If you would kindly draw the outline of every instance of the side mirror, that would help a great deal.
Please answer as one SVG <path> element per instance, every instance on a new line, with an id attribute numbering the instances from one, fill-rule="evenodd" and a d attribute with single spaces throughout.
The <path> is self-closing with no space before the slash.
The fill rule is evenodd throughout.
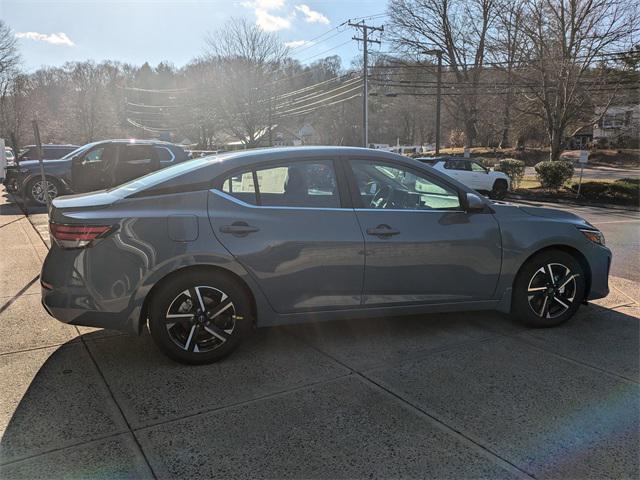
<path id="1" fill-rule="evenodd" d="M 75 155 L 77 156 L 72 157 L 72 164 L 76 165 L 80 164 L 82 159 L 80 155 Z"/>
<path id="2" fill-rule="evenodd" d="M 481 212 L 485 210 L 485 202 L 477 195 L 473 193 L 466 193 L 466 211 L 470 213 L 477 212 Z"/>

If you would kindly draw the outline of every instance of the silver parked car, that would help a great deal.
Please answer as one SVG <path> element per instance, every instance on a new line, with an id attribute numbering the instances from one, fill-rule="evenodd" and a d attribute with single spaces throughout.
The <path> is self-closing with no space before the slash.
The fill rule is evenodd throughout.
<path id="1" fill-rule="evenodd" d="M 475 309 L 508 312 L 536 328 L 556 325 L 568 320 L 585 300 L 607 296 L 611 253 L 598 229 L 575 215 L 556 210 L 489 202 L 452 178 L 411 159 L 388 152 L 356 148 L 306 147 L 245 151 L 187 161 L 108 190 L 54 199 L 50 226 L 53 243 L 41 273 L 43 305 L 51 315 L 64 322 L 140 333 L 146 323 L 157 345 L 170 357 L 186 363 L 207 363 L 218 359 L 232 351 L 254 327 L 331 319 Z"/>

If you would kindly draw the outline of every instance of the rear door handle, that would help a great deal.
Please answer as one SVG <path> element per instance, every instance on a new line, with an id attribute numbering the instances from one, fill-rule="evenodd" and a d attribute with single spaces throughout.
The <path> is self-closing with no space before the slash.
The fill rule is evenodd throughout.
<path id="1" fill-rule="evenodd" d="M 236 236 L 245 236 L 251 233 L 259 232 L 259 228 L 249 225 L 245 222 L 234 222 L 233 224 L 221 226 L 219 230 L 223 233 L 232 234 Z"/>
<path id="2" fill-rule="evenodd" d="M 384 238 L 384 237 L 388 237 L 400 234 L 401 232 L 393 229 L 389 226 L 385 224 L 381 224 L 374 228 L 370 228 L 366 230 L 367 234 Z"/>

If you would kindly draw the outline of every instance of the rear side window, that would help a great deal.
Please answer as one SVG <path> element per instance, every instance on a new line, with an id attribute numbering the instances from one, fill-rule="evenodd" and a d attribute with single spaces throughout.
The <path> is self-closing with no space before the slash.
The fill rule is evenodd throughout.
<path id="1" fill-rule="evenodd" d="M 225 179 L 222 186 L 223 191 L 235 197 L 248 203 L 266 206 L 322 208 L 340 208 L 340 202 L 336 178 L 332 161 L 328 160 L 293 162 L 255 170 L 256 186 L 254 182 L 254 170 Z"/>
<path id="2" fill-rule="evenodd" d="M 459 160 L 451 159 L 453 160 L 448 160 L 445 164 L 445 169 L 454 170 L 460 170 L 465 171 L 470 169 L 468 162 L 463 160 Z"/>
<path id="3" fill-rule="evenodd" d="M 155 148 L 157 156 L 161 164 L 166 164 L 174 162 L 175 158 L 174 154 L 168 147 L 160 146 L 156 146 Z"/>
<path id="4" fill-rule="evenodd" d="M 257 205 L 257 199 L 255 186 L 253 177 L 253 173 L 250 171 L 235 175 L 226 179 L 223 183 L 222 187 L 222 191 L 246 203 Z"/>

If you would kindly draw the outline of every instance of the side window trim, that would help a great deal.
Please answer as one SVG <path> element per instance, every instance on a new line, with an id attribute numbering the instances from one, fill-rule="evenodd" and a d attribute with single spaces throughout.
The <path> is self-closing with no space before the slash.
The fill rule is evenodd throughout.
<path id="1" fill-rule="evenodd" d="M 412 212 L 459 212 L 464 211 L 463 204 L 463 191 L 456 186 L 443 179 L 436 177 L 429 172 L 424 172 L 402 162 L 396 161 L 392 159 L 359 156 L 357 157 L 344 157 L 349 167 L 345 166 L 345 173 L 348 177 L 348 183 L 351 194 L 352 203 L 354 210 L 371 211 L 380 211 L 380 209 L 372 209 L 368 208 L 363 204 L 353 169 L 352 161 L 356 160 L 374 162 L 387 165 L 393 168 L 402 168 L 416 175 L 423 176 L 437 185 L 445 186 L 456 192 L 458 197 L 460 208 L 459 210 L 438 209 L 385 209 L 385 211 Z"/>
<path id="2" fill-rule="evenodd" d="M 176 157 L 173 151 L 169 148 L 165 146 L 161 145 L 157 145 L 153 148 L 158 150 L 163 149 L 170 153 L 170 160 L 159 160 L 159 163 L 163 164 L 166 163 L 174 163 L 176 158 Z"/>

